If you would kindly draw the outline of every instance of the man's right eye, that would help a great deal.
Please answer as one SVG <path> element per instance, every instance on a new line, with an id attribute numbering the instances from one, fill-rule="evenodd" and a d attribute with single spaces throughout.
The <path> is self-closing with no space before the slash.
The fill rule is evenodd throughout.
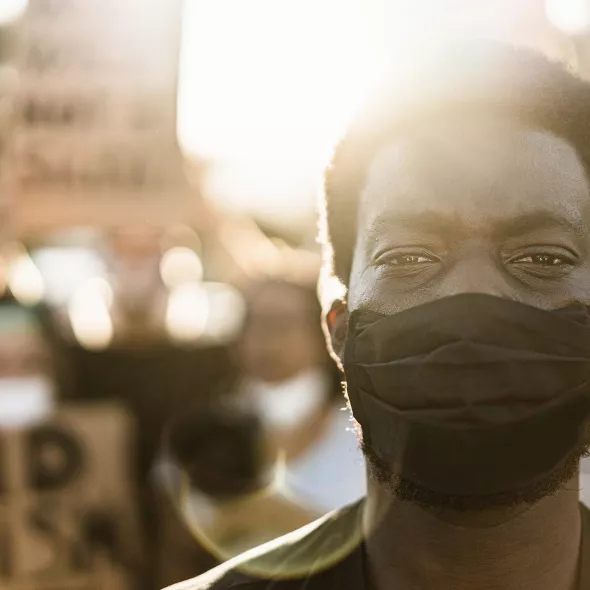
<path id="1" fill-rule="evenodd" d="M 434 261 L 429 258 L 422 255 L 412 254 L 401 254 L 390 257 L 388 261 L 391 264 L 399 266 L 415 265 L 427 263 Z"/>
<path id="2" fill-rule="evenodd" d="M 383 265 L 395 267 L 400 267 L 417 266 L 437 262 L 436 258 L 425 253 L 409 252 L 391 252 L 380 256 L 377 262 Z"/>

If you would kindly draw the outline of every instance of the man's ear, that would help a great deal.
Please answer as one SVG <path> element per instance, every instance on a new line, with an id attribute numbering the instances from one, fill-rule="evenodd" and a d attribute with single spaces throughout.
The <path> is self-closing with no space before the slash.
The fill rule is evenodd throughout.
<path id="1" fill-rule="evenodd" d="M 324 315 L 323 322 L 323 326 L 328 345 L 328 349 L 332 357 L 341 369 L 343 368 L 342 361 L 344 352 L 344 348 L 348 327 L 349 314 L 347 305 L 343 300 L 338 300 L 333 303 L 328 312 Z"/>

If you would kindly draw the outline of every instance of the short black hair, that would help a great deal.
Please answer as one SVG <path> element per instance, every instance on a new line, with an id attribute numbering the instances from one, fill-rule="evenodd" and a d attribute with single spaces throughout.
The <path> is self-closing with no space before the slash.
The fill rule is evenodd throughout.
<path id="1" fill-rule="evenodd" d="M 429 120 L 444 118 L 460 120 L 468 114 L 499 114 L 536 129 L 550 132 L 571 144 L 578 153 L 587 171 L 590 167 L 590 85 L 566 69 L 563 64 L 551 61 L 538 52 L 501 43 L 481 40 L 435 46 L 415 57 L 405 70 L 396 72 L 369 99 L 354 119 L 336 148 L 325 172 L 320 218 L 320 236 L 324 250 L 324 263 L 330 266 L 330 270 L 344 285 L 348 286 L 357 231 L 357 208 L 369 168 L 379 148 L 386 141 L 412 131 L 417 126 L 427 125 Z"/>

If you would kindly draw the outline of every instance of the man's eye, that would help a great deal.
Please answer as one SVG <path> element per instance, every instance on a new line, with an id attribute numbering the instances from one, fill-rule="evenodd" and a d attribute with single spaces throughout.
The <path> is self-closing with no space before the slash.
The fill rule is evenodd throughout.
<path id="1" fill-rule="evenodd" d="M 546 253 L 542 253 L 538 254 L 532 254 L 520 257 L 512 261 L 513 263 L 517 263 L 540 266 L 547 267 L 557 267 L 561 266 L 572 265 L 573 261 L 566 256 Z"/>
<path id="2" fill-rule="evenodd" d="M 387 257 L 386 262 L 391 265 L 398 266 L 406 266 L 417 265 L 426 263 L 433 262 L 433 258 L 419 254 L 395 254 Z"/>

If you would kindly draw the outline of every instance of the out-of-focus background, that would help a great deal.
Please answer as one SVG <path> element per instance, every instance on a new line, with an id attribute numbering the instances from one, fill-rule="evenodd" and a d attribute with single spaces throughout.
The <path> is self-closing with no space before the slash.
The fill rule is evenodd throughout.
<path id="1" fill-rule="evenodd" d="M 341 376 L 326 352 L 319 322 L 321 305 L 342 293 L 339 284 L 326 280 L 318 298 L 319 248 L 316 242 L 316 204 L 322 169 L 336 140 L 367 92 L 392 68 L 409 65 L 426 41 L 439 36 L 485 36 L 536 47 L 584 76 L 590 75 L 590 0 L 142 0 L 0 0 L 0 589 L 154 589 L 196 575 L 237 553 L 290 531 L 364 495 L 364 465 L 341 390 Z"/>

